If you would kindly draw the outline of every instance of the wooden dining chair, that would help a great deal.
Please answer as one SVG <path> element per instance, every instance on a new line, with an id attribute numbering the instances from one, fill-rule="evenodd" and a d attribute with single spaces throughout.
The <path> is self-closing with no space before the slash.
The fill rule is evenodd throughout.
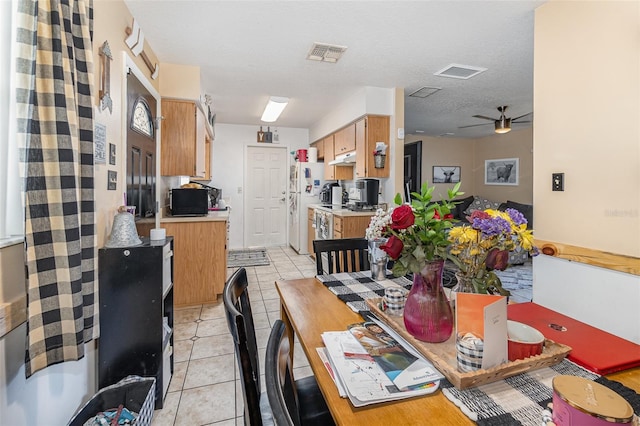
<path id="1" fill-rule="evenodd" d="M 234 341 L 234 348 L 241 379 L 244 403 L 244 417 L 245 425 L 258 426 L 273 424 L 271 412 L 266 395 L 261 395 L 259 356 L 251 307 L 248 291 L 248 282 L 245 268 L 240 268 L 226 281 L 223 292 L 223 300 L 229 329 Z"/>
<path id="2" fill-rule="evenodd" d="M 265 373 L 266 390 L 276 426 L 283 426 L 322 425 L 322 426 L 335 424 L 314 376 L 309 376 L 295 381 L 291 363 L 291 357 L 290 336 L 285 325 L 282 320 L 276 320 L 271 330 L 266 350 Z"/>
<path id="3" fill-rule="evenodd" d="M 343 239 L 313 240 L 313 247 L 316 259 L 317 275 L 330 274 L 344 272 L 356 272 L 370 269 L 368 254 L 368 241 L 364 238 L 347 238 Z M 326 271 L 323 266 L 324 262 L 323 257 L 326 257 L 327 269 Z"/>

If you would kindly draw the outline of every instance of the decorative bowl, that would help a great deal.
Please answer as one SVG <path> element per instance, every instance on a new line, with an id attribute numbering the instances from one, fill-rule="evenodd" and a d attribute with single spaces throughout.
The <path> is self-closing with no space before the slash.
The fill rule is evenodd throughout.
<path id="1" fill-rule="evenodd" d="M 542 353 L 545 339 L 543 334 L 535 328 L 520 322 L 507 320 L 508 342 L 508 357 L 509 361 L 514 361 L 520 359 L 524 359 L 533 356 L 538 355 Z"/>

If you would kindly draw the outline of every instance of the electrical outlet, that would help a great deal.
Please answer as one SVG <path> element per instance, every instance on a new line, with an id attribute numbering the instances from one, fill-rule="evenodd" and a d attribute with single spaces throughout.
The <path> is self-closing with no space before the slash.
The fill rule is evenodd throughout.
<path id="1" fill-rule="evenodd" d="M 564 191 L 564 173 L 553 173 L 552 176 L 552 191 Z"/>

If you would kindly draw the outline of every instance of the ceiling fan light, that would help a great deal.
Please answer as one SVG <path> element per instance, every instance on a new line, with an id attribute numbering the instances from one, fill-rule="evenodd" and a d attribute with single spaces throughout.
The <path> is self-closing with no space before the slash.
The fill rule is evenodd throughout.
<path id="1" fill-rule="evenodd" d="M 511 131 L 511 118 L 502 117 L 501 119 L 495 121 L 495 133 L 502 134 L 507 133 Z"/>
<path id="2" fill-rule="evenodd" d="M 283 97 L 279 97 L 271 96 L 266 106 L 261 118 L 261 121 L 266 122 L 275 122 L 278 118 L 284 109 L 288 105 L 289 98 Z"/>

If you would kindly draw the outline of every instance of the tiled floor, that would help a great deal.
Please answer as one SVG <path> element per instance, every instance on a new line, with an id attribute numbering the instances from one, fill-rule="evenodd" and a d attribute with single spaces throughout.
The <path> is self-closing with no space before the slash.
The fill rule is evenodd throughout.
<path id="1" fill-rule="evenodd" d="M 220 298 L 219 302 L 214 304 L 177 309 L 175 317 L 174 356 L 174 373 L 162 410 L 156 410 L 152 425 L 157 426 L 243 425 L 243 401 L 232 341 L 225 318 L 223 303 Z M 279 316 L 279 299 L 273 283 L 278 279 L 292 279 L 316 276 L 315 262 L 308 255 L 299 255 L 289 247 L 268 248 L 268 253 L 271 263 L 267 266 L 247 267 L 250 296 L 257 336 L 259 350 L 263 359 L 271 325 Z M 312 374 L 300 345 L 295 344 L 294 372 L 297 379 Z M 531 300 L 531 283 L 524 285 L 516 283 L 504 282 L 505 288 L 516 290 L 518 301 Z M 228 276 L 236 269 L 228 269 Z M 262 375 L 264 370 L 261 364 Z"/>

